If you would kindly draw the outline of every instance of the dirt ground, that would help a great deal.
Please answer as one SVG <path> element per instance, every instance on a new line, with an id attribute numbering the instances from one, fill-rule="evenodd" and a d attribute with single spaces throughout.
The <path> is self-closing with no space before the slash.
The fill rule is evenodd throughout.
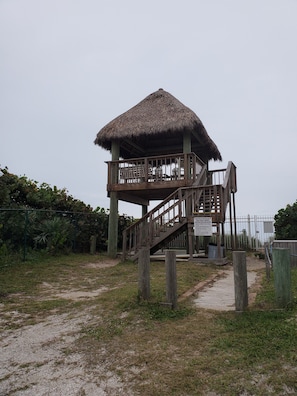
<path id="1" fill-rule="evenodd" d="M 103 364 L 95 370 L 89 371 L 83 357 L 78 353 L 67 353 L 67 349 L 72 345 L 79 336 L 83 325 L 91 320 L 89 313 L 85 311 L 75 313 L 48 316 L 42 323 L 22 327 L 17 329 L 3 331 L 0 336 L 0 396 L 17 395 L 43 396 L 48 395 L 63 396 L 67 395 L 88 396 L 118 395 L 122 394 L 122 385 L 120 380 L 114 373 L 110 373 Z M 104 292 L 105 287 L 91 292 L 85 291 L 68 291 L 58 292 L 45 282 L 43 286 L 45 296 L 48 300 L 50 294 L 54 298 L 58 297 L 68 299 L 77 300 L 87 298 L 91 298 Z M 11 320 L 14 324 L 23 319 L 20 314 L 15 311 L 0 316 L 0 324 Z M 93 268 L 102 268 L 117 265 L 118 260 L 108 260 L 104 262 L 86 264 Z"/>
<path id="2" fill-rule="evenodd" d="M 124 385 L 116 374 L 108 371 L 103 359 L 101 365 L 91 369 L 87 366 L 83 356 L 76 352 L 74 353 L 71 347 L 79 336 L 83 325 L 91 319 L 89 312 L 79 312 L 73 313 L 49 316 L 39 323 L 18 328 L 3 331 L 0 336 L 0 396 L 9 395 L 31 395 L 38 396 L 53 395 L 57 396 L 74 395 L 80 396 L 84 395 L 93 396 L 134 394 L 127 392 L 127 385 Z M 226 266 L 217 280 L 206 285 L 196 296 L 195 301 L 198 307 L 224 310 L 229 309 L 234 310 L 234 297 L 233 272 L 231 266 Z M 256 258 L 248 258 L 247 264 L 249 280 L 249 302 L 252 303 L 258 287 L 264 263 Z M 70 299 L 90 298 L 104 292 L 104 287 L 90 294 L 86 291 L 67 291 L 59 292 L 51 288 L 45 282 L 43 286 L 47 299 L 50 295 Z M 9 321 L 16 323 L 20 317 L 19 312 L 2 313 L 0 304 L 0 324 Z M 110 260 L 96 265 L 89 262 L 89 266 L 103 267 L 117 265 L 116 261 Z"/>

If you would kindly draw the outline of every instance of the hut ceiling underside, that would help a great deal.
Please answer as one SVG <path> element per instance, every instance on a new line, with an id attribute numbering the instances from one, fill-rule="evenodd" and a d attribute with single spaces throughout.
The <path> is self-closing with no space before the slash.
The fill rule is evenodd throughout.
<path id="1" fill-rule="evenodd" d="M 175 154 L 183 152 L 183 135 L 178 136 L 174 135 L 162 134 L 164 135 L 144 136 L 140 138 L 128 139 L 119 140 L 120 148 L 120 157 L 124 159 L 171 154 Z M 191 151 L 193 152 L 205 162 L 211 159 L 219 160 L 216 147 L 213 149 L 199 141 L 192 135 L 191 144 Z M 110 149 L 109 144 L 106 148 Z"/>

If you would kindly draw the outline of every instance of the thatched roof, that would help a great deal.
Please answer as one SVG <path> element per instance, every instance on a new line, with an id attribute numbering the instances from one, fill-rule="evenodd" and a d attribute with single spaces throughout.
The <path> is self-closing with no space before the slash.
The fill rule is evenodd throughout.
<path id="1" fill-rule="evenodd" d="M 129 110 L 114 119 L 101 129 L 98 133 L 94 143 L 110 151 L 112 141 L 118 141 L 120 145 L 120 156 L 123 158 L 129 158 L 183 152 L 182 142 L 184 133 L 191 132 L 192 151 L 205 160 L 213 159 L 216 160 L 221 160 L 221 155 L 217 147 L 206 131 L 201 121 L 194 112 L 184 105 L 172 95 L 161 89 L 151 94 Z"/>

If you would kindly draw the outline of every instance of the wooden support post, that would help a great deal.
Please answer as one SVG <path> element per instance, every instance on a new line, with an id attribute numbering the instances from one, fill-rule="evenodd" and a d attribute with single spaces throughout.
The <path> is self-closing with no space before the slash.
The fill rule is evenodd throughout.
<path id="1" fill-rule="evenodd" d="M 114 259 L 117 255 L 118 233 L 118 199 L 117 192 L 111 190 L 110 195 L 110 206 L 109 217 L 108 240 L 108 255 Z M 112 156 L 112 161 L 115 161 L 119 159 L 119 142 L 112 142 L 111 152 Z M 113 166 L 110 171 L 111 171 L 111 183 L 118 183 L 118 166 Z"/>
<path id="2" fill-rule="evenodd" d="M 234 279 L 235 301 L 235 311 L 243 311 L 247 308 L 248 304 L 247 276 L 246 257 L 246 252 L 242 251 L 233 251 L 233 261 Z"/>
<path id="3" fill-rule="evenodd" d="M 276 248 L 272 250 L 273 264 L 274 282 L 276 302 L 279 307 L 284 308 L 291 302 L 291 279 L 290 256 L 290 250 L 283 248 Z"/>
<path id="4" fill-rule="evenodd" d="M 142 248 L 139 253 L 138 264 L 138 296 L 144 300 L 148 300 L 150 297 L 150 249 L 148 248 Z"/>
<path id="5" fill-rule="evenodd" d="M 97 237 L 96 235 L 92 235 L 90 238 L 90 254 L 93 255 L 96 253 L 96 243 Z"/>
<path id="6" fill-rule="evenodd" d="M 185 180 L 189 180 L 191 176 L 190 164 L 189 157 L 187 154 L 191 153 L 192 149 L 191 138 L 191 132 L 187 131 L 188 132 L 183 133 L 183 144 L 184 164 L 184 176 Z"/>
<path id="7" fill-rule="evenodd" d="M 148 206 L 146 205 L 142 205 L 142 217 L 144 217 L 148 212 Z"/>
<path id="8" fill-rule="evenodd" d="M 229 220 L 230 228 L 231 244 L 231 250 L 233 251 L 235 248 L 234 238 L 233 229 L 233 225 L 232 212 L 232 208 L 231 199 L 229 202 Z"/>
<path id="9" fill-rule="evenodd" d="M 223 257 L 223 253 L 222 252 L 223 250 L 221 246 L 221 236 L 220 227 L 220 223 L 217 223 L 217 254 L 218 252 L 217 256 L 219 260 L 220 259 Z"/>
<path id="10" fill-rule="evenodd" d="M 183 153 L 186 154 L 191 153 L 192 149 L 191 144 L 191 134 L 188 130 L 187 132 L 183 133 Z"/>
<path id="11" fill-rule="evenodd" d="M 148 246 L 149 244 L 149 238 L 150 232 L 149 228 L 150 224 L 146 221 L 142 223 L 140 229 L 140 236 L 139 234 L 140 240 L 140 245 L 144 247 Z"/>
<path id="12" fill-rule="evenodd" d="M 109 218 L 108 239 L 108 256 L 114 258 L 117 256 L 118 231 L 118 203 L 117 192 L 112 191 L 110 194 L 110 207 Z"/>
<path id="13" fill-rule="evenodd" d="M 166 278 L 166 293 L 167 303 L 171 303 L 172 309 L 176 309 L 177 307 L 177 285 L 176 264 L 176 253 L 175 251 L 167 250 L 165 253 Z"/>
<path id="14" fill-rule="evenodd" d="M 194 245 L 194 237 L 193 224 L 190 222 L 188 222 L 188 231 L 187 229 L 188 235 L 188 247 L 189 259 L 191 260 L 193 259 Z"/>
<path id="15" fill-rule="evenodd" d="M 237 241 L 237 228 L 236 217 L 235 200 L 235 194 L 236 193 L 232 192 L 233 211 L 234 228 L 234 235 L 235 247 L 233 248 L 237 249 L 238 242 Z"/>

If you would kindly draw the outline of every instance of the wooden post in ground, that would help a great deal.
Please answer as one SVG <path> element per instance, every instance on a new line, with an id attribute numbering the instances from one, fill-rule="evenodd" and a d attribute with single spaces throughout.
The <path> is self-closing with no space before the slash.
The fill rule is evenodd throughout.
<path id="1" fill-rule="evenodd" d="M 235 311 L 243 311 L 247 308 L 248 304 L 247 276 L 246 257 L 246 252 L 242 251 L 233 251 L 233 261 L 234 279 L 235 301 Z"/>
<path id="2" fill-rule="evenodd" d="M 117 192 L 112 191 L 111 193 L 110 191 L 110 205 L 109 218 L 108 239 L 108 256 L 114 258 L 117 256 L 117 252 L 118 232 L 118 203 Z"/>
<path id="3" fill-rule="evenodd" d="M 281 308 L 286 307 L 291 301 L 291 278 L 290 255 L 290 250 L 283 248 L 276 248 L 272 250 L 274 280 L 275 294 L 277 305 Z"/>
<path id="4" fill-rule="evenodd" d="M 150 249 L 145 247 L 140 250 L 139 254 L 138 263 L 138 296 L 144 300 L 148 300 L 150 297 Z"/>
<path id="5" fill-rule="evenodd" d="M 109 222 L 108 231 L 108 253 L 109 257 L 115 258 L 117 255 L 118 233 L 118 195 L 116 191 L 111 191 L 110 194 Z M 117 161 L 119 158 L 120 147 L 118 142 L 113 141 L 112 144 L 111 151 L 112 157 L 112 161 Z M 110 183 L 118 183 L 118 165 L 113 164 L 110 170 L 111 174 L 110 175 Z"/>
<path id="6" fill-rule="evenodd" d="M 193 241 L 194 235 L 193 228 L 193 224 L 189 222 L 188 225 L 188 248 L 189 258 L 190 260 L 193 259 L 193 250 L 194 252 Z"/>
<path id="7" fill-rule="evenodd" d="M 92 235 L 90 238 L 90 254 L 92 255 L 96 254 L 96 243 L 97 237 L 96 235 Z"/>
<path id="8" fill-rule="evenodd" d="M 166 293 L 167 303 L 171 304 L 173 310 L 177 308 L 177 285 L 176 264 L 176 253 L 175 251 L 168 250 L 165 252 L 165 256 L 166 278 Z"/>

